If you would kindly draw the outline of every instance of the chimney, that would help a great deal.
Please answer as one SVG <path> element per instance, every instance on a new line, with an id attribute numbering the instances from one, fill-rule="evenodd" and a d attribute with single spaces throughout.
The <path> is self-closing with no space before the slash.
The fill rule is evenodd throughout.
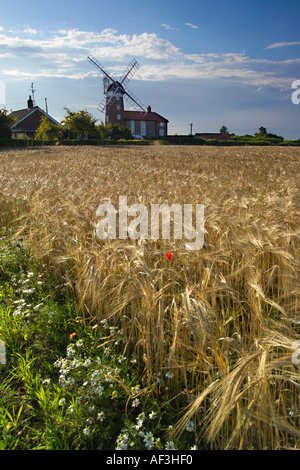
<path id="1" fill-rule="evenodd" d="M 150 114 L 151 110 L 151 106 L 149 105 L 147 109 L 147 113 L 148 111 Z"/>
<path id="2" fill-rule="evenodd" d="M 29 98 L 27 102 L 29 110 L 31 108 L 33 108 L 33 101 L 30 95 Z"/>

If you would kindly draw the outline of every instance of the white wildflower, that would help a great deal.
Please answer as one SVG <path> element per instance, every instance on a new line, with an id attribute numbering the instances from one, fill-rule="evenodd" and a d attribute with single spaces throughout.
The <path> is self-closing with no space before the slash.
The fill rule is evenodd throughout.
<path id="1" fill-rule="evenodd" d="M 151 449 L 153 447 L 154 443 L 154 438 L 152 433 L 151 432 L 147 432 L 149 433 L 145 434 L 144 438 L 143 442 L 144 441 L 147 448 Z"/>
<path id="2" fill-rule="evenodd" d="M 193 432 L 195 430 L 195 426 L 193 421 L 191 420 L 187 423 L 186 428 L 186 430 L 190 432 Z"/>
<path id="3" fill-rule="evenodd" d="M 136 398 L 136 400 L 135 398 L 132 404 L 132 407 L 136 407 L 140 404 L 140 400 Z"/>
<path id="4" fill-rule="evenodd" d="M 145 418 L 145 413 L 143 412 L 139 414 L 137 418 L 137 421 L 139 421 L 143 422 Z"/>
<path id="5" fill-rule="evenodd" d="M 98 420 L 102 422 L 105 418 L 105 413 L 102 411 L 98 413 L 97 418 Z"/>
<path id="6" fill-rule="evenodd" d="M 87 427 L 83 429 L 83 434 L 88 435 L 92 434 L 91 433 L 91 429 L 88 427 Z"/>
<path id="7" fill-rule="evenodd" d="M 174 378 L 174 373 L 172 372 L 167 372 L 166 375 L 166 377 L 170 379 Z"/>
<path id="8" fill-rule="evenodd" d="M 173 442 L 172 441 L 168 441 L 166 445 L 166 450 L 176 450 Z"/>

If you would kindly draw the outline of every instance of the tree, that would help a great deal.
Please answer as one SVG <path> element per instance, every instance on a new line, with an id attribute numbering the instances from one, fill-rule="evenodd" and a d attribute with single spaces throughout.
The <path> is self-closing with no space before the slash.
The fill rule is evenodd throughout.
<path id="1" fill-rule="evenodd" d="M 112 125 L 111 123 L 106 124 L 105 126 L 103 122 L 101 122 L 101 124 L 97 126 L 96 126 L 98 133 L 98 138 L 103 139 L 107 139 L 118 140 L 122 139 L 129 140 L 133 139 L 131 131 L 129 127 L 116 124 Z"/>
<path id="2" fill-rule="evenodd" d="M 224 125 L 223 125 L 220 130 L 220 133 L 223 135 L 228 135 L 229 133 L 228 128 Z"/>
<path id="3" fill-rule="evenodd" d="M 97 121 L 87 110 L 82 110 L 77 112 L 73 112 L 69 110 L 69 109 L 65 107 L 67 114 L 65 118 L 62 122 L 68 129 L 68 131 L 72 133 L 77 137 L 81 139 L 87 138 L 93 139 L 97 139 L 99 136 L 97 129 L 95 125 Z"/>
<path id="4" fill-rule="evenodd" d="M 43 116 L 43 117 L 39 126 L 35 134 L 35 139 L 40 140 L 57 140 L 61 139 L 64 131 L 61 125 L 56 124 L 46 116 Z"/>
<path id="5" fill-rule="evenodd" d="M 100 122 L 102 123 L 96 126 L 96 127 L 99 139 L 103 139 L 107 138 L 107 129 L 103 121 Z"/>
<path id="6" fill-rule="evenodd" d="M 258 137 L 262 137 L 262 138 L 266 136 L 267 132 L 266 128 L 264 127 L 260 127 L 259 130 L 259 132 L 254 134 L 256 135 L 254 136 Z"/>
<path id="7" fill-rule="evenodd" d="M 271 139 L 276 139 L 282 141 L 285 139 L 281 136 L 276 135 L 278 134 L 267 133 L 266 136 L 266 138 Z"/>
<path id="8" fill-rule="evenodd" d="M 3 109 L 0 109 L 0 138 L 6 139 L 4 138 L 6 138 L 10 139 L 12 134 L 11 129 L 13 122 L 12 118 L 8 115 L 7 110 Z"/>
<path id="9" fill-rule="evenodd" d="M 106 134 L 106 138 L 110 138 L 114 140 L 118 140 L 122 139 L 129 140 L 133 138 L 131 132 L 130 128 L 126 126 L 122 126 L 118 124 L 113 125 L 109 123 L 105 127 Z"/>

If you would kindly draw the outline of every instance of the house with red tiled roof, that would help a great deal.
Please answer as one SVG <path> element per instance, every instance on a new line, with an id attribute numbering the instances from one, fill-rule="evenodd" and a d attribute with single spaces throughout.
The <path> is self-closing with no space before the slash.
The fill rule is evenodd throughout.
<path id="1" fill-rule="evenodd" d="M 11 127 L 12 135 L 13 138 L 23 138 L 26 136 L 33 138 L 35 133 L 39 126 L 43 117 L 45 116 L 54 123 L 59 125 L 59 123 L 52 117 L 38 106 L 34 106 L 31 96 L 30 95 L 27 104 L 27 108 L 11 112 L 8 116 L 13 117 L 14 123 Z"/>
<path id="2" fill-rule="evenodd" d="M 125 125 L 130 128 L 133 136 L 137 135 L 143 137 L 160 137 L 167 136 L 168 128 L 168 120 L 157 113 L 152 111 L 150 106 L 148 106 L 146 115 L 142 112 L 136 111 L 125 111 Z"/>

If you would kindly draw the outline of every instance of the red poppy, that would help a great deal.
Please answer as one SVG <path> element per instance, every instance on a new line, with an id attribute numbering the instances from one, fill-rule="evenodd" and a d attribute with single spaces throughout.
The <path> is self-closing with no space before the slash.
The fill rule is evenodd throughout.
<path id="1" fill-rule="evenodd" d="M 170 252 L 169 251 L 166 255 L 167 260 L 169 260 L 173 258 L 174 256 L 174 254 Z"/>
<path id="2" fill-rule="evenodd" d="M 70 339 L 71 339 L 76 335 L 75 331 L 74 333 L 70 334 Z"/>

